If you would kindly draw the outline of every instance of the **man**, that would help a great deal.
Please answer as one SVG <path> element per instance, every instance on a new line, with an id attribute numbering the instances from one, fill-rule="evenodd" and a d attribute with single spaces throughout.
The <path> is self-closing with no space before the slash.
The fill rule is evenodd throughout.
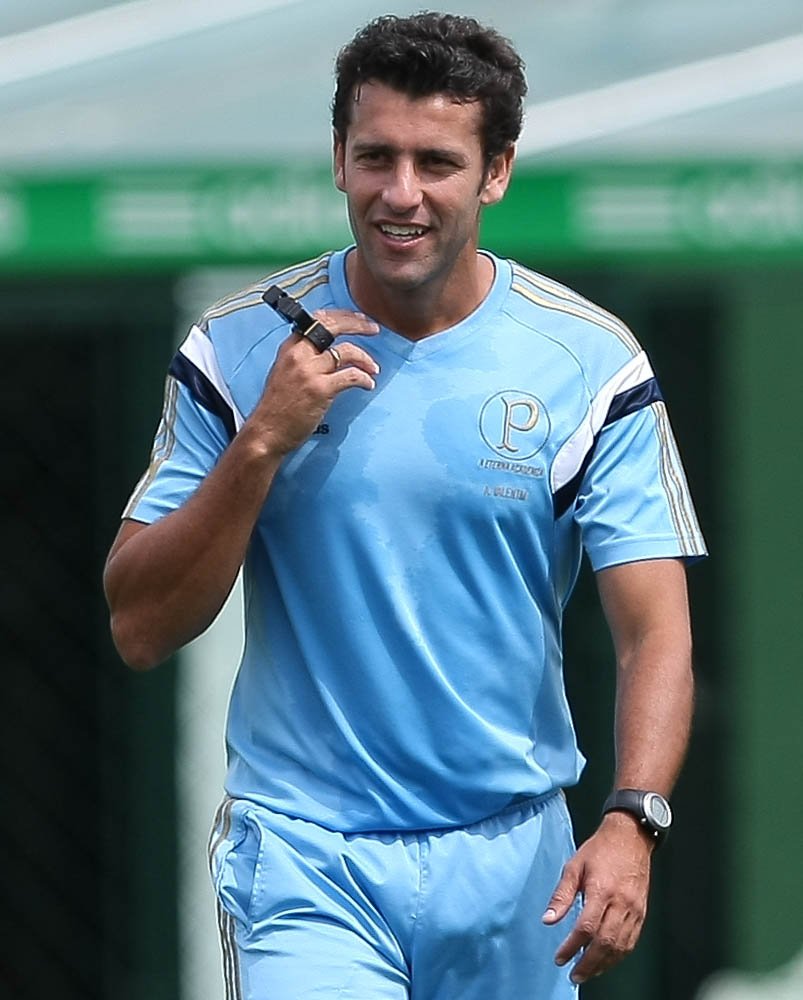
<path id="1" fill-rule="evenodd" d="M 313 998 L 464 1000 L 562 1000 L 634 948 L 645 913 L 651 854 L 670 817 L 666 803 L 686 748 L 693 692 L 684 561 L 705 553 L 655 378 L 633 335 L 617 319 L 553 281 L 477 249 L 480 210 L 502 199 L 510 178 L 526 88 L 520 59 L 507 41 L 469 18 L 424 14 L 371 22 L 339 55 L 333 112 L 335 182 L 345 194 L 356 246 L 289 269 L 214 306 L 191 332 L 173 362 L 150 468 L 132 497 L 108 561 L 105 581 L 118 650 L 134 668 L 150 668 L 204 630 L 214 619 L 244 565 L 246 642 L 229 712 L 227 793 L 210 842 L 229 995 L 278 1000 Z M 562 789 L 577 782 L 582 768 L 561 678 L 560 623 L 584 547 L 594 567 L 617 658 L 616 791 L 596 833 L 575 852 Z M 272 284 L 300 301 L 338 339 L 322 351 L 262 302 Z"/>

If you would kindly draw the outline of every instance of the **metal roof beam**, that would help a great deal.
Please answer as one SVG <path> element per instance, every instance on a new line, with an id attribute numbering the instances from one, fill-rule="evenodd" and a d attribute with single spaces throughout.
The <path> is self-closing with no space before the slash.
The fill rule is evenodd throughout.
<path id="1" fill-rule="evenodd" d="M 202 0 L 129 0 L 103 9 L 54 22 L 26 31 L 0 37 L 0 86 L 24 81 L 184 36 L 217 27 L 299 2 L 295 0 Z"/>
<path id="2" fill-rule="evenodd" d="M 691 113 L 715 108 L 768 93 L 803 82 L 803 34 L 797 34 L 776 41 L 625 80 L 607 86 L 528 106 L 525 126 L 518 147 L 519 157 L 526 157 L 592 140 Z"/>

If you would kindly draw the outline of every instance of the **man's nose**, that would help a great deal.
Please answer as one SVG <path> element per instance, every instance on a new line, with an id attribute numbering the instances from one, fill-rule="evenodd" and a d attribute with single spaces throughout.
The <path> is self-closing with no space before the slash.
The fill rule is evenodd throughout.
<path id="1" fill-rule="evenodd" d="M 422 199 L 422 192 L 414 162 L 406 160 L 401 160 L 394 165 L 387 180 L 383 193 L 383 201 L 395 214 L 405 214 L 418 207 Z"/>

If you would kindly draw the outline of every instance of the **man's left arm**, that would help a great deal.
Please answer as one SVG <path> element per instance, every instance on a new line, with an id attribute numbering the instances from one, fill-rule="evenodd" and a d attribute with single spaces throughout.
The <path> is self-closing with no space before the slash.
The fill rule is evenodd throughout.
<path id="1" fill-rule="evenodd" d="M 678 559 L 658 559 L 620 565 L 601 570 L 597 575 L 600 597 L 613 639 L 617 664 L 616 718 L 615 723 L 616 769 L 614 788 L 646 789 L 669 796 L 687 750 L 693 705 L 693 682 L 691 664 L 691 635 L 684 563 Z M 578 893 L 583 893 L 584 905 L 576 922 L 554 958 L 562 966 L 584 948 L 571 976 L 578 983 L 605 972 L 632 951 L 638 940 L 646 913 L 654 839 L 630 813 L 607 812 L 593 836 L 583 844 L 565 867 L 543 919 L 550 925 L 565 917 Z"/>

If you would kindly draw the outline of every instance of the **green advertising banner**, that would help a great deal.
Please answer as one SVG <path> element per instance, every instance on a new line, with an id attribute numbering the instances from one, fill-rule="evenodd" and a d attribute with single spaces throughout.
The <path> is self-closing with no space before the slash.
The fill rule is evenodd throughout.
<path id="1" fill-rule="evenodd" d="M 278 260 L 309 255 L 350 240 L 342 196 L 333 187 L 329 166 L 270 166 L 261 167 L 141 168 L 92 173 L 0 175 L 0 271 L 152 268 Z M 705 163 L 583 165 L 564 169 L 540 169 L 520 164 L 505 201 L 485 212 L 482 243 L 500 252 L 528 259 L 550 257 L 578 261 L 649 256 L 659 260 L 712 260 L 748 258 L 803 259 L 803 162 Z"/>
<path id="2" fill-rule="evenodd" d="M 580 259 L 614 255 L 676 259 L 756 257 L 803 258 L 803 163 L 709 163 L 693 165 L 640 165 L 632 164 L 589 166 L 566 172 L 522 172 L 510 197 L 487 215 L 485 237 L 499 240 L 511 253 L 521 255 L 526 247 L 536 247 L 539 252 Z"/>

